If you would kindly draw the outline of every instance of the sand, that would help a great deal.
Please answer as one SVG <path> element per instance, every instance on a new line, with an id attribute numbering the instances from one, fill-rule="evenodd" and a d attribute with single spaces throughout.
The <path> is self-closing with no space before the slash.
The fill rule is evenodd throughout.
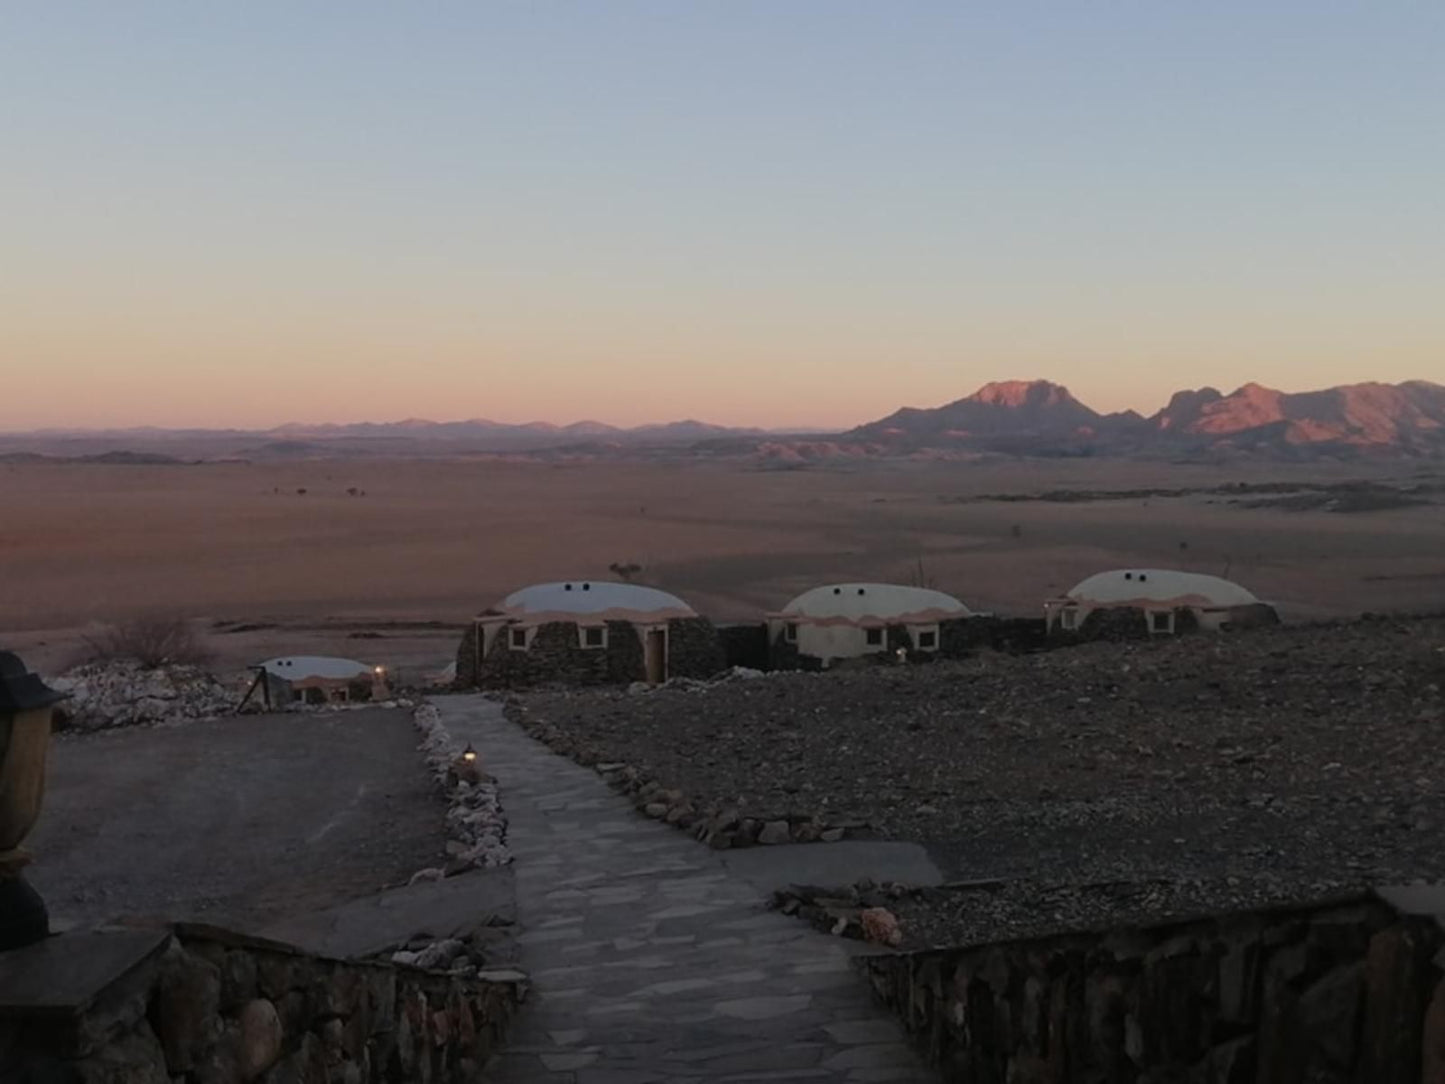
<path id="1" fill-rule="evenodd" d="M 450 657 L 462 622 L 500 596 L 531 581 L 607 577 L 613 561 L 642 564 L 639 580 L 677 592 L 717 620 L 754 617 L 813 585 L 839 579 L 919 581 L 953 592 L 977 609 L 1020 615 L 1039 614 L 1042 601 L 1096 570 L 1127 565 L 1176 567 L 1229 575 L 1275 603 L 1292 621 L 1377 611 L 1445 609 L 1445 504 L 1354 514 L 1241 508 L 1217 496 L 1137 497 L 1083 503 L 974 501 L 981 494 L 1211 487 L 1234 481 L 1440 480 L 1445 470 L 1409 464 L 1192 466 L 1083 460 L 964 463 L 869 462 L 814 470 L 766 471 L 738 462 L 537 463 L 477 460 L 317 461 L 277 464 L 228 463 L 174 466 L 30 463 L 0 464 L 0 640 L 43 668 L 62 666 L 87 626 L 142 614 L 185 615 L 204 627 L 221 666 L 240 666 L 279 651 L 333 652 L 398 666 L 439 667 Z M 263 626 L 226 633 L 223 622 Z"/>

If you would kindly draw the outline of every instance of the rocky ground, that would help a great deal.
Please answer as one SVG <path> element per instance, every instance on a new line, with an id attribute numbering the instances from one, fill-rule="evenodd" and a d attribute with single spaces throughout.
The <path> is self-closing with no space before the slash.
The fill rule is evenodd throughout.
<path id="1" fill-rule="evenodd" d="M 1130 918 L 1148 919 L 1332 893 L 1363 884 L 1445 877 L 1445 672 L 1445 618 L 1383 619 L 1124 645 L 1094 644 L 1031 656 L 986 655 L 955 663 L 768 677 L 637 693 L 608 691 L 539 693 L 520 699 L 513 711 L 536 732 L 586 763 L 623 764 L 701 809 L 731 808 L 748 820 L 859 825 L 853 833 L 923 842 L 956 885 L 896 900 L 909 943 L 975 940 Z"/>

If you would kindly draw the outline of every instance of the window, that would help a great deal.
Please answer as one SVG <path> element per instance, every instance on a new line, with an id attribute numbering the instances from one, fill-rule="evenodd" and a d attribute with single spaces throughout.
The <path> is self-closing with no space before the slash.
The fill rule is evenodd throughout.
<path id="1" fill-rule="evenodd" d="M 1074 630 L 1077 626 L 1077 610 L 1070 608 L 1061 611 L 1060 618 L 1061 627 L 1066 630 Z"/>
<path id="2" fill-rule="evenodd" d="M 1174 625 L 1174 614 L 1170 611 L 1157 611 L 1150 614 L 1151 626 L 1151 633 L 1172 633 Z"/>
<path id="3" fill-rule="evenodd" d="M 884 642 L 884 630 L 881 628 L 869 628 L 865 629 L 866 639 L 867 646 L 882 646 Z"/>
<path id="4" fill-rule="evenodd" d="M 528 645 L 527 629 L 523 628 L 514 628 L 510 630 L 509 644 L 511 649 L 516 650 L 525 650 Z"/>
<path id="5" fill-rule="evenodd" d="M 605 648 L 607 641 L 607 631 L 605 627 L 599 626 L 590 626 L 582 628 L 582 648 L 595 649 Z"/>
<path id="6" fill-rule="evenodd" d="M 936 629 L 921 630 L 917 634 L 917 646 L 919 650 L 936 650 L 938 643 L 938 633 Z"/>
<path id="7" fill-rule="evenodd" d="M 790 622 L 785 625 L 785 637 L 787 642 L 792 643 L 796 643 L 798 638 L 798 627 L 796 623 Z"/>

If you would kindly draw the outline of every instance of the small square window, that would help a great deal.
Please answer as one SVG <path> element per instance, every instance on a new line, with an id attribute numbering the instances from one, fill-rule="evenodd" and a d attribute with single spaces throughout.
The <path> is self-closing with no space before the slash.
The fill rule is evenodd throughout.
<path id="1" fill-rule="evenodd" d="M 796 643 L 798 638 L 798 627 L 796 623 L 791 622 L 786 624 L 785 629 L 785 637 L 788 643 Z"/>
<path id="2" fill-rule="evenodd" d="M 582 646 L 586 648 L 597 649 L 606 647 L 606 627 L 594 626 L 582 628 Z"/>
<path id="3" fill-rule="evenodd" d="M 1168 611 L 1158 611 L 1151 614 L 1151 630 L 1156 633 L 1169 633 L 1173 631 L 1173 613 Z"/>
<path id="4" fill-rule="evenodd" d="M 865 630 L 866 634 L 866 644 L 869 646 L 882 646 L 884 642 L 883 628 L 869 628 Z"/>
<path id="5" fill-rule="evenodd" d="M 936 630 L 921 631 L 918 635 L 918 646 L 920 650 L 931 650 L 936 649 L 938 634 Z"/>
<path id="6" fill-rule="evenodd" d="M 525 650 L 528 645 L 528 640 L 526 628 L 514 628 L 510 630 L 509 643 L 512 650 Z"/>

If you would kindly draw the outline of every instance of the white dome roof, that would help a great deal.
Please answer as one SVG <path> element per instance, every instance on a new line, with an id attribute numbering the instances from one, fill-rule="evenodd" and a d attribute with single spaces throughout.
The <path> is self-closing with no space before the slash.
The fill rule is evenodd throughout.
<path id="1" fill-rule="evenodd" d="M 1076 602 L 1097 605 L 1162 604 L 1227 607 L 1257 604 L 1259 600 L 1251 592 L 1236 584 L 1213 575 L 1167 570 L 1147 569 L 1105 571 L 1088 577 L 1067 593 L 1067 598 Z"/>
<path id="2" fill-rule="evenodd" d="M 872 583 L 847 583 L 818 587 L 799 595 L 779 612 L 782 617 L 834 623 L 922 623 L 969 616 L 971 612 L 961 601 L 943 592 L 931 589 L 900 585 Z"/>
<path id="3" fill-rule="evenodd" d="M 370 677 L 375 669 L 368 664 L 342 658 L 317 656 L 285 656 L 269 659 L 259 665 L 269 673 L 287 680 L 297 681 L 315 678 L 331 680 L 348 680 L 365 676 Z"/>
<path id="4" fill-rule="evenodd" d="M 488 612 L 530 624 L 539 624 L 551 621 L 576 621 L 584 619 L 595 622 L 614 620 L 649 622 L 695 617 L 696 613 L 689 605 L 670 593 L 654 588 L 633 584 L 603 581 L 567 581 L 535 585 L 514 592 Z"/>

